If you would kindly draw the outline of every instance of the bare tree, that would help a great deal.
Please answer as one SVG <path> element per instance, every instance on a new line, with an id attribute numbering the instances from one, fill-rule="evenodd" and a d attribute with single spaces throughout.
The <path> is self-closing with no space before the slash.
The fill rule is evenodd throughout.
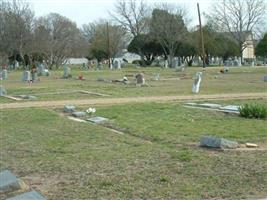
<path id="1" fill-rule="evenodd" d="M 149 7 L 145 4 L 143 0 L 139 1 L 133 0 L 118 0 L 115 6 L 115 10 L 111 15 L 114 20 L 118 23 L 129 33 L 134 37 L 142 33 L 144 33 L 148 31 L 148 25 L 147 21 L 149 14 Z"/>
<path id="2" fill-rule="evenodd" d="M 71 21 L 67 18 L 55 13 L 52 13 L 44 17 L 39 18 L 36 22 L 34 32 L 35 43 L 34 45 L 36 53 L 41 53 L 44 57 L 46 62 L 50 68 L 54 65 L 57 67 L 61 65 L 65 62 L 67 58 L 73 55 L 77 54 L 77 49 L 79 49 L 79 45 L 85 41 L 80 31 L 77 27 L 76 24 Z"/>
<path id="3" fill-rule="evenodd" d="M 33 24 L 34 14 L 30 7 L 30 6 L 27 2 L 15 0 L 11 1 L 0 0 L 0 24 L 1 28 L 0 35 L 0 51 L 4 54 L 10 56 L 15 52 L 21 56 L 29 51 L 31 47 L 32 35 L 32 28 Z"/>
<path id="4" fill-rule="evenodd" d="M 215 3 L 210 15 L 208 15 L 209 20 L 216 26 L 218 31 L 225 32 L 229 32 L 234 39 L 238 42 L 240 51 L 240 55 L 242 58 L 242 52 L 246 47 L 245 43 L 246 38 L 246 34 L 251 33 L 255 33 L 261 27 L 259 26 L 263 26 L 265 15 L 266 17 L 266 4 L 264 0 L 222 0 Z"/>

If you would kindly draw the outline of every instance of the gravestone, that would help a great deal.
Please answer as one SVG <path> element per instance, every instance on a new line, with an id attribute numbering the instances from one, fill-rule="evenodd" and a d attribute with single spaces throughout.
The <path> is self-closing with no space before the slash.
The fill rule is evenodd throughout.
<path id="1" fill-rule="evenodd" d="M 159 81 L 160 79 L 160 73 L 157 73 L 154 78 L 154 80 Z"/>
<path id="2" fill-rule="evenodd" d="M 108 119 L 103 117 L 93 117 L 88 119 L 87 120 L 87 121 L 92 122 L 98 124 L 104 123 L 108 121 Z"/>
<path id="3" fill-rule="evenodd" d="M 135 78 L 136 78 L 137 84 L 144 85 L 145 83 L 145 78 L 143 73 L 140 73 L 136 75 Z"/>
<path id="4" fill-rule="evenodd" d="M 44 64 L 40 63 L 42 64 L 38 64 L 37 71 L 38 76 L 44 76 L 45 74 L 44 70 L 45 70 Z"/>
<path id="5" fill-rule="evenodd" d="M 86 116 L 86 112 L 82 112 L 78 111 L 77 112 L 73 112 L 72 115 L 72 116 L 77 117 L 82 117 Z"/>
<path id="6" fill-rule="evenodd" d="M 2 80 L 6 80 L 8 77 L 8 72 L 5 68 L 4 71 L 3 69 L 1 73 L 2 75 L 1 74 Z"/>
<path id="7" fill-rule="evenodd" d="M 219 138 L 212 136 L 206 136 L 202 138 L 201 138 L 200 142 L 200 146 L 213 148 L 228 149 L 234 149 L 239 147 L 239 144 L 237 142 L 224 139 L 225 138 Z"/>
<path id="8" fill-rule="evenodd" d="M 101 63 L 98 63 L 97 66 L 97 70 L 103 70 L 104 67 L 103 66 Z"/>
<path id="9" fill-rule="evenodd" d="M 23 74 L 22 81 L 30 81 L 31 79 L 31 72 L 29 71 L 24 71 Z"/>
<path id="10" fill-rule="evenodd" d="M 48 200 L 45 198 L 40 194 L 34 190 L 32 190 L 32 191 L 21 194 L 17 196 L 6 199 L 7 200 Z"/>
<path id="11" fill-rule="evenodd" d="M 34 100 L 38 97 L 30 95 L 18 95 L 16 96 L 22 99 L 33 100 Z"/>
<path id="12" fill-rule="evenodd" d="M 220 108 L 222 106 L 219 104 L 205 103 L 201 104 L 197 104 L 198 106 L 207 108 L 216 109 Z"/>
<path id="13" fill-rule="evenodd" d="M 18 180 L 9 170 L 5 170 L 0 173 L 0 193 L 2 193 L 14 191 L 20 189 L 20 185 Z"/>
<path id="14" fill-rule="evenodd" d="M 164 67 L 167 68 L 168 68 L 168 61 L 166 59 L 164 62 Z"/>
<path id="15" fill-rule="evenodd" d="M 6 90 L 1 84 L 0 86 L 0 96 L 8 95 L 7 94 Z"/>
<path id="16" fill-rule="evenodd" d="M 265 75 L 264 78 L 264 82 L 267 82 L 267 75 Z"/>
<path id="17" fill-rule="evenodd" d="M 202 72 L 197 72 L 195 76 L 194 83 L 193 82 L 192 92 L 196 94 L 199 92 L 201 80 L 202 74 Z"/>
<path id="18" fill-rule="evenodd" d="M 37 72 L 33 72 L 32 75 L 32 81 L 36 81 L 38 79 Z"/>
<path id="19" fill-rule="evenodd" d="M 119 60 L 115 60 L 114 63 L 114 68 L 117 69 L 121 69 L 121 62 Z"/>
<path id="20" fill-rule="evenodd" d="M 239 112 L 239 107 L 241 106 L 232 105 L 228 105 L 226 106 L 220 107 L 221 110 L 230 111 L 235 112 Z"/>
<path id="21" fill-rule="evenodd" d="M 72 77 L 71 72 L 71 68 L 67 66 L 64 66 L 63 70 L 64 70 L 63 78 L 68 79 L 66 78 L 71 78 Z"/>
<path id="22" fill-rule="evenodd" d="M 72 113 L 75 112 L 76 107 L 73 105 L 65 105 L 64 108 L 64 112 L 68 113 Z"/>

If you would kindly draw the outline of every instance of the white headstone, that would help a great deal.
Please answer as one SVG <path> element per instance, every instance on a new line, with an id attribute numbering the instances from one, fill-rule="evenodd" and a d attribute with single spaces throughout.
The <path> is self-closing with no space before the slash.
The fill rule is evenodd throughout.
<path id="1" fill-rule="evenodd" d="M 168 61 L 166 59 L 164 62 L 164 67 L 167 68 L 168 68 Z"/>
<path id="2" fill-rule="evenodd" d="M 195 76 L 194 83 L 193 82 L 192 92 L 196 94 L 199 92 L 201 80 L 202 74 L 202 72 L 197 72 Z"/>
<path id="3" fill-rule="evenodd" d="M 24 71 L 23 74 L 22 80 L 25 81 L 30 81 L 31 79 L 31 72 L 29 71 Z"/>
<path id="4" fill-rule="evenodd" d="M 121 62 L 119 60 L 115 60 L 114 63 L 114 68 L 117 69 L 121 69 Z"/>
<path id="5" fill-rule="evenodd" d="M 0 87 L 0 96 L 3 96 L 7 94 L 6 90 L 5 89 L 1 84 Z"/>
<path id="6" fill-rule="evenodd" d="M 71 76 L 71 68 L 67 66 L 64 66 L 63 70 L 64 70 L 63 78 L 70 78 Z"/>

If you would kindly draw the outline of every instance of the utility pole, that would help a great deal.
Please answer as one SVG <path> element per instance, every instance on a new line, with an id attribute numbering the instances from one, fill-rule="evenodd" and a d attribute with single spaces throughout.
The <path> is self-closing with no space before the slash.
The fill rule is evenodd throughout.
<path id="1" fill-rule="evenodd" d="M 110 53 L 110 45 L 109 30 L 109 25 L 107 21 L 107 41 L 108 55 L 108 64 L 110 70 L 111 68 Z"/>
<path id="2" fill-rule="evenodd" d="M 201 41 L 202 54 L 203 64 L 203 68 L 205 68 L 205 53 L 204 44 L 204 40 L 202 26 L 200 12 L 199 3 L 197 3 L 198 12 L 199 22 L 199 26 Z"/>

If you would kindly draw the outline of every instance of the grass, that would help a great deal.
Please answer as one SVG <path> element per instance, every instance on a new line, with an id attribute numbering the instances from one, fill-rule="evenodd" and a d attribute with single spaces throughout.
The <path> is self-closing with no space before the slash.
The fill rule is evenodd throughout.
<path id="1" fill-rule="evenodd" d="M 2 120 L 1 133 L 1 169 L 11 169 L 15 174 L 31 183 L 37 178 L 39 184 L 35 185 L 48 199 L 164 199 L 212 199 L 216 198 L 231 199 L 242 199 L 254 196 L 264 197 L 267 193 L 266 187 L 267 181 L 267 164 L 266 159 L 267 151 L 239 152 L 218 152 L 210 151 L 198 147 L 199 138 L 205 133 L 236 140 L 241 143 L 248 142 L 256 142 L 261 144 L 267 140 L 267 132 L 266 121 L 242 118 L 235 116 L 209 111 L 196 110 L 185 108 L 180 104 L 171 103 L 167 104 L 130 104 L 121 106 L 103 107 L 97 108 L 97 114 L 111 119 L 111 124 L 125 131 L 126 135 L 119 135 L 97 126 L 85 123 L 73 122 L 59 115 L 55 110 L 36 109 L 5 110 L 0 112 Z"/>
<path id="2" fill-rule="evenodd" d="M 98 98 L 98 96 L 71 92 L 62 94 L 43 94 L 46 93 L 55 93 L 64 91 L 79 90 L 85 90 L 104 94 L 108 94 L 112 97 L 156 96 L 165 95 L 190 95 L 191 92 L 194 74 L 203 69 L 194 67 L 187 68 L 185 72 L 177 72 L 173 69 L 161 69 L 157 67 L 152 67 L 148 68 L 125 68 L 119 71 L 112 71 L 108 70 L 98 71 L 82 71 L 77 68 L 73 68 L 72 72 L 74 78 L 70 79 L 60 79 L 64 72 L 61 70 L 55 70 L 51 72 L 51 76 L 47 77 L 40 77 L 41 81 L 34 83 L 30 88 L 27 83 L 20 81 L 22 72 L 20 71 L 14 71 L 10 72 L 8 80 L 1 81 L 9 95 L 28 94 L 35 95 L 39 98 L 36 100 L 48 100 L 52 98 L 60 100 L 69 99 L 77 99 Z M 266 91 L 266 86 L 263 82 L 263 77 L 267 71 L 267 67 L 258 67 L 253 68 L 249 67 L 235 68 L 231 68 L 229 73 L 225 74 L 219 74 L 220 67 L 210 67 L 212 68 L 207 68 L 203 75 L 203 80 L 201 84 L 200 94 L 210 94 L 227 93 L 261 92 Z M 132 84 L 126 85 L 118 83 L 104 82 L 97 81 L 97 77 L 102 77 L 110 81 L 116 79 L 122 79 L 123 76 L 128 75 L 132 76 L 139 72 L 144 72 L 146 79 L 147 87 L 136 87 L 134 83 L 135 81 L 132 77 L 128 77 Z M 161 75 L 161 81 L 156 81 L 152 79 L 159 71 Z M 86 80 L 82 81 L 75 79 L 82 73 Z M 12 102 L 0 97 L 0 103 Z"/>
<path id="3" fill-rule="evenodd" d="M 97 125 L 75 122 L 59 115 L 59 111 L 64 108 L 48 109 L 36 108 L 32 109 L 0 110 L 0 170 L 9 169 L 33 188 L 41 192 L 47 199 L 54 200 L 69 199 L 73 200 L 102 199 L 181 199 L 186 200 L 213 199 L 239 199 L 262 198 L 267 196 L 267 151 L 212 151 L 198 147 L 199 139 L 205 135 L 213 135 L 236 141 L 242 144 L 248 142 L 256 143 L 265 148 L 267 147 L 267 131 L 266 120 L 248 119 L 213 111 L 185 108 L 181 103 L 144 103 L 97 107 L 96 115 L 106 117 L 112 121 L 107 125 L 126 133 L 122 136 Z M 158 72 L 160 68 L 127 68 L 120 71 L 82 71 L 86 81 L 59 79 L 64 72 L 57 70 L 52 72 L 51 77 L 42 77 L 40 82 L 34 83 L 31 87 L 20 81 L 21 71 L 10 72 L 8 80 L 1 81 L 9 95 L 29 94 L 38 96 L 37 101 L 72 99 L 104 98 L 77 92 L 71 93 L 65 93 L 71 90 L 84 90 L 106 94 L 117 97 L 181 95 L 191 95 L 192 79 L 198 68 L 188 68 L 184 73 L 176 72 L 172 69 L 165 69 L 161 71 L 161 81 L 152 80 L 153 75 Z M 263 82 L 263 76 L 266 72 L 267 68 L 262 67 L 248 68 L 250 67 L 231 68 L 229 74 L 219 74 L 219 67 L 206 68 L 199 94 L 266 92 L 266 86 Z M 127 85 L 111 83 L 98 82 L 96 77 L 104 77 L 109 80 L 121 78 L 128 73 L 132 75 L 140 71 L 144 73 L 149 87 L 137 87 L 133 84 Z M 241 105 L 248 103 L 258 103 L 267 106 L 267 100 L 240 100 L 217 101 L 212 103 Z M 81 73 L 80 69 L 73 68 L 73 78 Z M 1 104 L 14 101 L 0 97 Z M 0 200 L 4 200 L 8 196 L 1 194 Z M 89 107 L 79 107 L 83 111 Z"/>

